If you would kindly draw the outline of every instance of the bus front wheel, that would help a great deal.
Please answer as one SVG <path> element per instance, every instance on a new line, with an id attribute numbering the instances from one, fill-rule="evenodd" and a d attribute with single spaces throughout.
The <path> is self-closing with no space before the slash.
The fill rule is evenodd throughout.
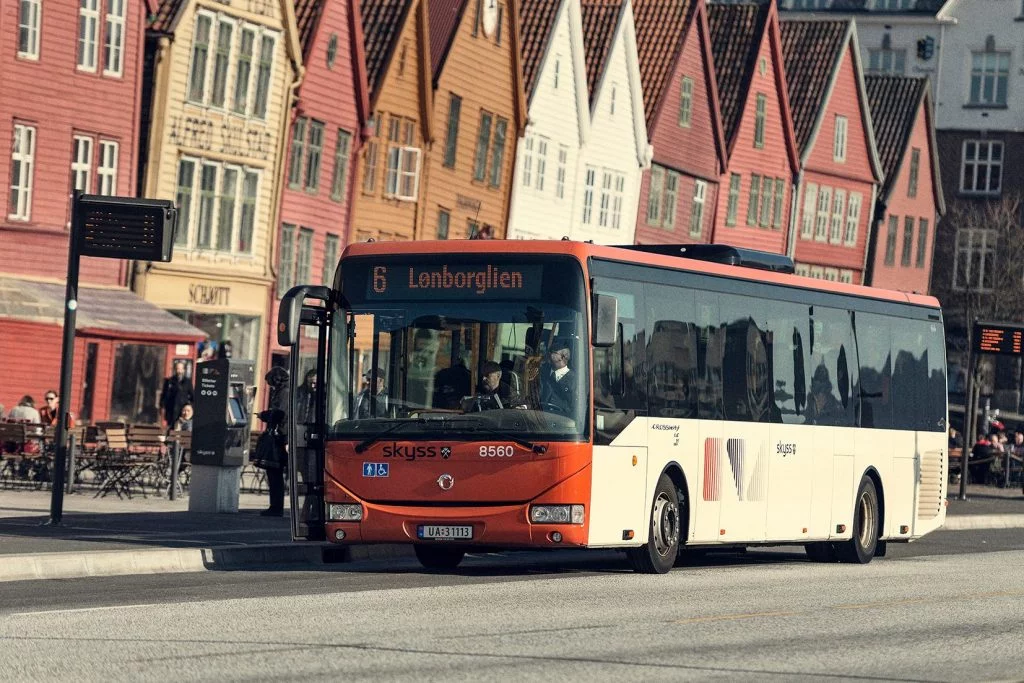
<path id="1" fill-rule="evenodd" d="M 861 481 L 855 501 L 852 537 L 849 541 L 834 544 L 838 558 L 842 562 L 849 563 L 866 564 L 870 562 L 874 556 L 878 542 L 880 518 L 877 491 L 872 479 L 865 476 Z"/>
<path id="2" fill-rule="evenodd" d="M 631 548 L 626 552 L 634 569 L 639 573 L 658 574 L 665 574 L 673 567 L 678 554 L 680 535 L 680 516 L 678 497 L 674 483 L 667 475 L 663 474 L 660 478 L 655 493 L 652 507 L 648 540 L 646 544 L 638 548 Z"/>
<path id="3" fill-rule="evenodd" d="M 461 563 L 465 555 L 465 550 L 457 547 L 440 545 L 415 544 L 414 549 L 417 559 L 424 568 L 434 570 L 453 570 Z"/>

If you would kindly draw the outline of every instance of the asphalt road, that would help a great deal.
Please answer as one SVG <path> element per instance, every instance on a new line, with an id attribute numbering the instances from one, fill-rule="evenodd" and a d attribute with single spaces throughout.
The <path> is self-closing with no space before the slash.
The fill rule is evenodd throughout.
<path id="1" fill-rule="evenodd" d="M 814 679 L 947 681 L 1020 679 L 1024 674 L 1021 641 L 1024 625 L 1024 532 L 1006 531 L 939 532 L 909 546 L 890 546 L 889 556 L 866 566 L 812 564 L 799 549 L 752 550 L 743 555 L 719 555 L 661 577 L 633 575 L 616 553 L 524 553 L 473 556 L 457 574 L 430 574 L 411 562 L 337 565 L 320 571 L 245 571 L 9 583 L 0 587 L 0 678 L 7 680 L 325 679 L 424 680 L 692 680 L 809 680 Z"/>

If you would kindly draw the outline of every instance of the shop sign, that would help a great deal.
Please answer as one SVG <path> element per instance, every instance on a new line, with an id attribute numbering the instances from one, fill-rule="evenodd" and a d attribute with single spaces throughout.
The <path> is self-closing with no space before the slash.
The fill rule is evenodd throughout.
<path id="1" fill-rule="evenodd" d="M 226 286 L 217 286 L 194 283 L 190 283 L 188 289 L 188 299 L 190 304 L 210 306 L 221 306 L 226 307 L 230 305 L 230 287 Z"/>

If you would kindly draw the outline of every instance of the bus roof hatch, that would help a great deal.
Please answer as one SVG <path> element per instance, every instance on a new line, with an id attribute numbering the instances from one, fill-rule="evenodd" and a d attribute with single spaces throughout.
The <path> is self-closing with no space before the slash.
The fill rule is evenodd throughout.
<path id="1" fill-rule="evenodd" d="M 737 247 L 721 244 L 685 244 L 681 245 L 622 245 L 621 248 L 650 253 L 685 258 L 791 274 L 795 272 L 794 263 L 790 257 L 774 253 Z"/>

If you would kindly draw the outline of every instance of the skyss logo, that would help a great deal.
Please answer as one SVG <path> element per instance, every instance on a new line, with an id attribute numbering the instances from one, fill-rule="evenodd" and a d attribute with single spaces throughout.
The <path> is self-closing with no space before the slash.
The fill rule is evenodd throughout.
<path id="1" fill-rule="evenodd" d="M 382 457 L 389 458 L 404 459 L 408 461 L 412 461 L 425 458 L 433 458 L 437 457 L 437 450 L 436 446 L 417 445 L 403 446 L 393 442 L 384 446 L 382 450 Z"/>

